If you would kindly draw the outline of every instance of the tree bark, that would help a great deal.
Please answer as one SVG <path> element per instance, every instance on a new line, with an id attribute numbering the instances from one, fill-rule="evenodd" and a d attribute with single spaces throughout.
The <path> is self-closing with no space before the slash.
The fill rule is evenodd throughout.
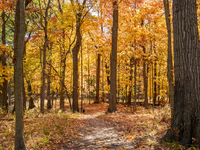
<path id="1" fill-rule="evenodd" d="M 16 12 L 18 12 L 18 14 L 15 14 L 19 16 L 14 19 L 18 19 L 20 20 L 16 20 L 17 26 L 15 25 L 15 30 L 16 28 L 17 27 L 19 27 L 18 30 L 20 32 L 16 33 L 16 29 L 15 32 L 15 36 L 17 37 L 18 41 L 17 40 L 16 59 L 16 65 L 14 70 L 15 74 L 14 87 L 15 100 L 16 116 L 15 131 L 16 129 L 15 136 L 15 150 L 26 150 L 26 147 L 24 142 L 23 133 L 24 128 L 23 119 L 23 105 L 22 88 L 23 83 L 22 85 L 23 74 L 22 76 L 23 68 L 23 55 L 24 45 L 25 27 L 25 1 L 23 0 L 18 0 L 17 3 L 16 8 Z"/>
<path id="2" fill-rule="evenodd" d="M 174 111 L 172 119 L 171 127 L 166 134 L 165 139 L 170 139 L 176 141 L 180 141 L 184 145 L 189 146 L 193 143 L 195 145 L 200 146 L 200 123 L 199 125 L 200 120 L 199 116 L 200 112 L 200 95 L 199 91 L 200 85 L 200 80 L 199 76 L 200 72 L 200 68 L 199 39 L 197 19 L 197 15 L 196 0 L 177 0 L 173 2 L 173 23 L 174 45 L 174 60 L 175 80 L 174 103 Z"/>
<path id="3" fill-rule="evenodd" d="M 117 46 L 118 30 L 118 1 L 116 0 L 113 3 L 113 19 L 112 36 L 112 45 L 111 62 L 111 76 L 110 93 L 110 97 L 109 106 L 107 112 L 108 113 L 116 112 L 117 111 L 116 98 L 116 87 L 117 87 L 116 83 L 116 79 L 117 63 Z"/>
<path id="4" fill-rule="evenodd" d="M 170 15 L 169 6 L 169 2 L 168 0 L 164 0 L 165 16 L 167 28 L 168 36 L 168 52 L 167 67 L 168 82 L 169 86 L 169 91 L 170 95 L 169 93 L 170 102 L 171 110 L 171 114 L 172 114 L 173 114 L 174 102 L 174 87 L 173 83 L 174 81 L 173 77 L 173 73 L 172 73 L 174 69 L 173 67 L 172 56 L 171 41 L 171 28 Z M 173 116 L 173 115 L 170 115 L 172 116 Z"/>

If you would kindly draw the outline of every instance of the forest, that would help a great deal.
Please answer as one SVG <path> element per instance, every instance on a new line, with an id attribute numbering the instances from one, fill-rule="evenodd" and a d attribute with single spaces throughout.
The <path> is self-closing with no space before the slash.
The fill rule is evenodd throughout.
<path id="1" fill-rule="evenodd" d="M 0 0 L 0 7 L 1 20 L 0 29 L 0 150 L 25 150 L 29 149 L 38 150 L 69 149 L 74 150 L 85 149 L 89 150 L 98 149 L 102 150 L 111 149 L 159 149 L 183 149 L 194 150 L 200 147 L 200 64 L 200 43 L 199 38 L 200 0 L 73 0 Z"/>

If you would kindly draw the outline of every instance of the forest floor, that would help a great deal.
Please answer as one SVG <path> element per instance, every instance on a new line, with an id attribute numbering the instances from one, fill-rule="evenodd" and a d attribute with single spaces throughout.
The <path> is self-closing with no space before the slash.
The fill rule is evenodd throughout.
<path id="1" fill-rule="evenodd" d="M 138 106 L 136 111 L 133 114 L 132 107 L 124 107 L 124 105 L 117 105 L 119 113 L 105 114 L 108 107 L 108 103 L 103 103 L 99 104 L 84 104 L 85 113 L 71 113 L 67 105 L 65 112 L 61 112 L 57 107 L 49 111 L 45 111 L 45 114 L 40 114 L 38 107 L 25 112 L 24 117 L 24 137 L 27 149 L 40 149 L 49 150 L 53 149 L 72 150 L 87 149 L 85 150 L 100 149 L 161 149 L 180 148 L 180 145 L 176 144 L 170 145 L 167 143 L 160 145 L 159 141 L 165 134 L 170 124 L 170 110 L 169 106 L 155 108 L 153 112 L 153 108 L 145 109 L 142 107 Z M 9 114 L 5 116 L 0 114 L 0 149 L 14 149 L 14 144 L 15 122 L 14 115 Z"/>

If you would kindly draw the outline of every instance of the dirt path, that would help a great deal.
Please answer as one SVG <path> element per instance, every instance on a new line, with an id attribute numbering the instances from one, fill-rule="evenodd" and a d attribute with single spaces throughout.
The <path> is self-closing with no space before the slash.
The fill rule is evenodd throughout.
<path id="1" fill-rule="evenodd" d="M 87 149 L 85 150 L 102 149 L 112 149 L 114 150 L 122 148 L 131 149 L 135 148 L 133 147 L 134 143 L 131 141 L 126 140 L 121 137 L 124 137 L 120 135 L 123 134 L 115 128 L 110 125 L 109 124 L 109 123 L 99 118 L 98 118 L 94 115 L 85 115 L 85 125 L 82 125 L 79 130 L 80 130 L 80 137 L 75 139 L 70 143 L 69 143 L 66 145 L 64 147 L 65 150 L 82 150 Z"/>

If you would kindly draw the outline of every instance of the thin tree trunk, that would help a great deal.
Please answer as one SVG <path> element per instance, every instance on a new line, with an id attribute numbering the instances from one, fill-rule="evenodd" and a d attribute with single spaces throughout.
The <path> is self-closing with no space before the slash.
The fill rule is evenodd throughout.
<path id="1" fill-rule="evenodd" d="M 46 64 L 46 51 L 48 44 L 48 32 L 47 34 L 48 22 L 47 18 L 48 16 L 48 11 L 50 7 L 50 4 L 51 0 L 48 0 L 48 3 L 45 11 L 44 24 L 45 22 L 44 29 L 45 34 L 44 38 L 44 42 L 43 53 L 43 60 L 42 75 L 42 81 L 41 94 L 40 109 L 41 113 L 44 113 L 44 108 L 45 92 L 45 83 L 46 77 L 45 79 Z"/>
<path id="2" fill-rule="evenodd" d="M 3 103 L 2 101 L 3 107 L 3 109 L 6 114 L 8 111 L 8 104 L 7 102 L 8 98 L 7 93 L 7 89 L 8 81 L 4 78 L 7 76 L 3 75 L 3 80 L 2 93 Z M 6 24 L 5 15 L 5 11 L 3 10 L 1 15 L 2 19 L 2 44 L 6 45 Z M 5 50 L 1 55 L 2 66 L 5 67 L 7 66 L 6 60 L 7 58 Z"/>
<path id="3" fill-rule="evenodd" d="M 133 56 L 130 60 L 130 80 L 129 78 L 130 82 L 129 89 L 128 102 L 127 104 L 130 106 L 131 106 L 132 92 L 132 79 L 133 65 L 133 58 L 134 60 Z"/>
<path id="4" fill-rule="evenodd" d="M 116 83 L 116 79 L 117 63 L 117 45 L 118 29 L 118 1 L 116 0 L 113 3 L 113 19 L 112 36 L 112 46 L 111 63 L 111 76 L 110 93 L 110 97 L 109 106 L 107 112 L 112 113 L 112 112 L 116 112 L 117 111 L 116 100 L 116 87 L 117 87 Z"/>
<path id="5" fill-rule="evenodd" d="M 146 109 L 148 108 L 148 104 L 147 91 L 148 93 L 147 88 L 147 81 L 148 83 L 147 79 L 147 75 L 146 62 L 146 58 L 143 58 L 143 75 L 144 89 L 145 97 L 144 104 Z M 146 52 L 146 50 L 144 46 L 143 49 L 144 55 Z"/>
<path id="6" fill-rule="evenodd" d="M 90 103 L 90 67 L 89 62 L 90 64 L 89 57 L 90 57 L 88 52 L 88 93 L 89 105 Z"/>
<path id="7" fill-rule="evenodd" d="M 135 59 L 135 64 L 134 77 L 134 90 L 135 98 L 135 102 L 133 108 L 133 112 L 137 111 L 136 110 L 136 106 L 137 94 L 137 62 Z"/>
<path id="8" fill-rule="evenodd" d="M 102 56 L 102 91 L 103 89 L 102 98 L 103 103 L 105 99 L 104 86 L 104 66 L 103 68 L 104 64 L 104 60 Z"/>
<path id="9" fill-rule="evenodd" d="M 99 87 L 100 83 L 100 56 L 102 55 L 98 54 L 97 55 L 97 62 L 96 75 L 96 99 L 95 103 L 98 103 L 96 104 L 100 103 L 99 98 L 99 91 L 100 85 Z"/>
<path id="10" fill-rule="evenodd" d="M 50 92 L 51 86 L 51 82 L 50 78 L 51 74 L 51 66 L 47 77 L 48 78 L 47 81 L 47 110 L 51 109 L 52 108 L 51 101 L 51 90 Z M 51 65 L 51 60 L 50 63 Z"/>
<path id="11" fill-rule="evenodd" d="M 153 99 L 154 107 L 156 103 L 157 93 L 157 80 L 156 82 L 157 78 L 157 63 L 155 59 L 154 68 L 154 85 L 153 94 L 154 94 Z"/>
<path id="12" fill-rule="evenodd" d="M 27 81 L 28 87 L 29 103 L 29 108 L 27 109 L 34 109 L 32 108 L 36 107 L 33 100 L 32 93 L 32 87 L 30 81 Z"/>
<path id="13" fill-rule="evenodd" d="M 62 58 L 61 63 L 62 67 L 61 76 L 60 91 L 60 108 L 63 112 L 64 110 L 64 97 L 65 99 L 64 91 L 65 81 L 65 77 L 66 63 L 66 58 Z"/>
<path id="14" fill-rule="evenodd" d="M 82 49 L 82 43 L 81 45 L 81 112 L 83 112 L 83 62 Z"/>
<path id="15" fill-rule="evenodd" d="M 173 66 L 172 57 L 171 40 L 171 27 L 170 16 L 169 5 L 169 1 L 167 0 L 163 0 L 164 2 L 165 12 L 165 16 L 167 28 L 168 36 L 168 51 L 167 68 L 168 81 L 169 87 L 169 94 L 170 92 L 169 96 L 170 100 L 171 112 L 171 116 L 173 116 L 174 100 L 174 88 L 173 81 L 174 83 L 173 74 L 173 70 L 174 70 Z"/>

